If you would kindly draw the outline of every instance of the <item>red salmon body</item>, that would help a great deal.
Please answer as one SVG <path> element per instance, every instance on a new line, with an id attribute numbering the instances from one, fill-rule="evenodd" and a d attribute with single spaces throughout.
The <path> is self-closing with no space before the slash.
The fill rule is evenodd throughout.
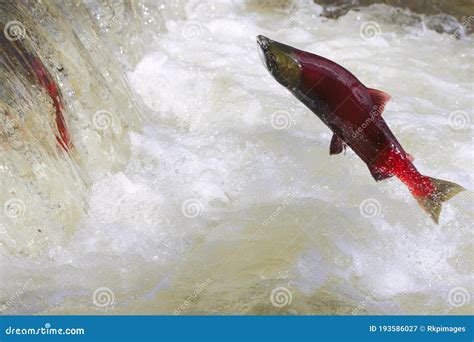
<path id="1" fill-rule="evenodd" d="M 386 103 L 391 98 L 386 94 L 377 90 L 367 88 L 351 73 L 341 66 L 325 58 L 305 52 L 297 51 L 295 55 L 302 68 L 302 82 L 301 91 L 311 98 L 324 103 L 322 107 L 327 107 L 326 111 L 316 113 L 322 120 L 332 130 L 336 136 L 333 141 L 340 139 L 354 151 L 367 165 L 374 176 L 378 180 L 390 177 L 390 170 L 380 168 L 384 165 L 382 152 L 393 149 L 399 152 L 403 157 L 407 155 L 388 127 L 381 115 Z M 335 149 L 333 155 L 339 150 Z"/>
<path id="2" fill-rule="evenodd" d="M 58 132 L 56 135 L 56 140 L 63 150 L 67 152 L 72 148 L 72 144 L 69 132 L 63 113 L 64 106 L 62 102 L 61 95 L 56 83 L 37 54 L 28 49 L 22 40 L 11 41 L 6 39 L 5 35 L 0 34 L 0 47 L 4 53 L 5 63 L 13 70 L 17 69 L 19 73 L 21 68 L 29 80 L 38 84 L 46 91 L 53 103 L 55 121 Z M 3 33 L 4 27 L 0 22 L 0 29 Z"/>
<path id="3" fill-rule="evenodd" d="M 265 66 L 276 80 L 285 87 L 311 110 L 329 127 L 333 134 L 330 146 L 330 154 L 340 154 L 346 146 L 350 147 L 368 167 L 374 179 L 378 181 L 395 176 L 405 183 L 422 208 L 428 212 L 433 220 L 437 223 L 441 209 L 441 204 L 464 189 L 460 186 L 454 183 L 421 175 L 412 163 L 413 157 L 405 152 L 381 115 L 390 96 L 382 91 L 366 87 L 350 72 L 340 65 L 328 59 L 269 39 L 263 36 L 257 36 L 259 51 Z"/>
<path id="4" fill-rule="evenodd" d="M 41 61 L 38 57 L 34 57 L 31 64 L 36 76 L 38 81 L 48 93 L 53 103 L 55 110 L 55 118 L 57 127 L 59 134 L 56 138 L 61 147 L 65 150 L 68 151 L 71 146 L 70 136 L 62 113 L 63 107 L 59 92 L 55 82 L 54 82 L 46 69 Z"/>

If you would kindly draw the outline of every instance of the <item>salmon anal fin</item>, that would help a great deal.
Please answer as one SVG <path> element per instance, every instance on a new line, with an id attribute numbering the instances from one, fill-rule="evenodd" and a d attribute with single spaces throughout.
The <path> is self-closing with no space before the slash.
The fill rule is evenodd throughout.
<path id="1" fill-rule="evenodd" d="M 379 111 L 379 115 L 380 115 L 384 108 L 387 102 L 391 99 L 390 95 L 382 91 L 376 89 L 368 88 L 368 91 L 371 98 L 373 102 L 374 106 L 376 106 L 375 110 Z"/>
<path id="2" fill-rule="evenodd" d="M 330 144 L 330 155 L 338 154 L 342 152 L 345 147 L 345 143 L 344 142 L 340 137 L 335 134 L 333 134 Z"/>
<path id="3" fill-rule="evenodd" d="M 392 174 L 382 172 L 380 169 L 374 166 L 368 166 L 369 170 L 371 173 L 371 174 L 376 181 L 381 181 L 385 179 L 389 178 L 393 176 Z"/>

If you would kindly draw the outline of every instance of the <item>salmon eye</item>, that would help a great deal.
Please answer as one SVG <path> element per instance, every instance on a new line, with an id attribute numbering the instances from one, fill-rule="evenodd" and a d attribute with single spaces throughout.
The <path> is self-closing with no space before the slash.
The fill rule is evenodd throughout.
<path id="1" fill-rule="evenodd" d="M 267 57 L 268 65 L 270 69 L 273 69 L 276 63 L 276 58 L 274 54 L 270 52 L 267 52 Z"/>

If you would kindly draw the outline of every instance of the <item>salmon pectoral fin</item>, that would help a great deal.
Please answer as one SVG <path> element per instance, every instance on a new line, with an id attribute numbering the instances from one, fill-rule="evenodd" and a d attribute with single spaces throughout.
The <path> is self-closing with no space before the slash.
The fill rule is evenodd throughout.
<path id="1" fill-rule="evenodd" d="M 435 178 L 429 177 L 431 182 L 435 189 L 433 193 L 429 196 L 419 196 L 413 195 L 419 204 L 431 217 L 434 222 L 438 224 L 440 214 L 442 207 L 442 202 L 447 201 L 457 194 L 463 191 L 465 189 L 459 185 L 455 183 Z"/>
<path id="2" fill-rule="evenodd" d="M 372 165 L 373 166 L 368 165 L 369 170 L 372 176 L 376 181 L 380 181 L 384 180 L 393 176 L 392 174 L 383 172 L 378 168 Z"/>
<path id="3" fill-rule="evenodd" d="M 391 99 L 390 95 L 382 91 L 376 89 L 368 88 L 368 91 L 374 105 L 378 108 L 384 108 L 387 102 Z"/>
<path id="4" fill-rule="evenodd" d="M 338 154 L 342 152 L 343 151 L 345 147 L 345 143 L 344 142 L 338 135 L 334 134 L 333 135 L 330 144 L 330 155 Z"/>

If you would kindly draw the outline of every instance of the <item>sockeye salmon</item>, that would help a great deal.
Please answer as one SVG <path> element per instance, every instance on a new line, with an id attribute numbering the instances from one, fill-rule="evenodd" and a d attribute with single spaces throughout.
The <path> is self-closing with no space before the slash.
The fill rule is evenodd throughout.
<path id="1" fill-rule="evenodd" d="M 390 99 L 390 95 L 382 91 L 365 87 L 350 71 L 328 59 L 269 39 L 259 34 L 257 41 L 263 63 L 273 77 L 318 116 L 333 132 L 330 148 L 330 154 L 339 154 L 348 146 L 362 159 L 377 182 L 395 176 L 406 185 L 421 207 L 430 215 L 434 222 L 438 223 L 442 203 L 465 189 L 455 183 L 421 175 L 413 164 L 413 157 L 405 151 L 387 125 L 381 115 L 386 104 Z"/>

